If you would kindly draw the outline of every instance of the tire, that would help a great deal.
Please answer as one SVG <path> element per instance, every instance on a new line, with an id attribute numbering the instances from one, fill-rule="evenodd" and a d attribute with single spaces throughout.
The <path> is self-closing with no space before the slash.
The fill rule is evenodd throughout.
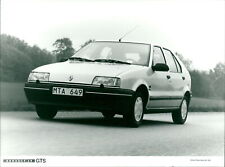
<path id="1" fill-rule="evenodd" d="M 137 92 L 134 96 L 134 98 L 133 98 L 130 106 L 127 111 L 123 116 L 124 118 L 127 122 L 129 126 L 134 127 L 139 127 L 139 126 L 142 122 L 144 114 L 144 103 L 142 94 L 139 92 Z"/>
<path id="2" fill-rule="evenodd" d="M 189 106 L 188 102 L 188 98 L 185 96 L 182 101 L 179 109 L 175 111 L 172 112 L 172 118 L 174 123 L 177 124 L 184 124 L 186 122 L 188 113 Z"/>
<path id="3" fill-rule="evenodd" d="M 36 110 L 37 114 L 41 120 L 42 119 L 49 120 L 54 118 L 55 117 L 57 113 L 57 109 L 53 107 L 41 105 L 36 105 Z"/>
<path id="4" fill-rule="evenodd" d="M 103 115 L 105 119 L 112 119 L 115 115 L 115 113 L 109 112 L 102 112 L 102 116 Z"/>

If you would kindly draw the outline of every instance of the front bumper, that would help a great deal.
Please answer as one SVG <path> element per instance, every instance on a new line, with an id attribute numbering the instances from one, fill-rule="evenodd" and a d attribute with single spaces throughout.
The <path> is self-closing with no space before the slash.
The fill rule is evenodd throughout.
<path id="1" fill-rule="evenodd" d="M 119 112 L 128 106 L 130 103 L 134 93 L 134 91 L 126 89 L 116 88 L 108 88 L 104 87 L 104 88 L 97 86 L 81 84 L 63 83 L 49 82 L 45 83 L 27 82 L 24 88 L 26 96 L 29 102 L 33 104 L 48 105 L 55 106 L 60 109 L 73 108 L 73 109 L 80 108 L 78 109 L 101 110 L 116 110 Z M 76 88 L 83 89 L 83 97 L 71 96 L 53 95 L 52 92 L 53 87 Z"/>

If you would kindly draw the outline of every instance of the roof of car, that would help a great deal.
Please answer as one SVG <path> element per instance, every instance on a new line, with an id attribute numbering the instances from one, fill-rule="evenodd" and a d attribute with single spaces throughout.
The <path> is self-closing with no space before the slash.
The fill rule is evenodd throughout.
<path id="1" fill-rule="evenodd" d="M 119 43 L 127 43 L 140 44 L 150 45 L 150 43 L 134 42 L 126 41 L 93 41 L 96 42 L 106 42 Z"/>
<path id="2" fill-rule="evenodd" d="M 167 47 L 161 45 L 150 43 L 138 42 L 124 41 L 103 41 L 99 40 L 97 41 L 93 41 L 96 42 L 106 42 L 119 43 L 127 43 L 140 44 L 148 45 L 159 46 L 162 48 L 169 50 L 173 52 L 172 50 Z"/>

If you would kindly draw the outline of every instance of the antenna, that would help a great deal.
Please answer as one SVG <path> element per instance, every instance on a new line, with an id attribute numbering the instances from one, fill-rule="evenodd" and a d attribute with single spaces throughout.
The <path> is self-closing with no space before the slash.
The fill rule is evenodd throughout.
<path id="1" fill-rule="evenodd" d="M 119 40 L 120 43 L 122 39 L 130 33 L 134 31 L 138 26 L 136 25 L 135 27 L 123 35 Z"/>

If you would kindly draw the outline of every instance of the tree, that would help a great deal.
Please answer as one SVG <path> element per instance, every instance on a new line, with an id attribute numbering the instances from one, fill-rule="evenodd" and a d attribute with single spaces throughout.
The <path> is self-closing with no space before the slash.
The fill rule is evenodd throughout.
<path id="1" fill-rule="evenodd" d="M 211 71 L 210 69 L 210 74 L 213 80 L 214 79 L 215 80 L 221 77 L 224 77 L 225 75 L 225 64 L 221 63 L 218 63 Z"/>
<path id="2" fill-rule="evenodd" d="M 193 96 L 198 97 L 214 97 L 216 96 L 215 92 L 213 88 L 212 80 L 210 80 L 209 75 L 205 72 L 201 72 L 197 70 L 192 70 L 194 71 L 190 71 L 192 87 L 192 90 Z"/>
<path id="3" fill-rule="evenodd" d="M 181 54 L 177 52 L 175 52 L 175 53 L 183 63 L 188 70 L 191 71 L 192 69 L 192 61 L 188 59 L 185 59 L 182 54 Z"/>
<path id="4" fill-rule="evenodd" d="M 73 55 L 74 55 L 75 51 L 75 50 L 72 45 L 72 41 L 68 38 L 60 38 L 62 39 L 57 39 L 53 44 L 54 47 L 56 47 L 56 51 L 55 49 L 53 52 L 56 56 L 57 61 L 62 61 L 67 59 Z"/>
<path id="5" fill-rule="evenodd" d="M 89 44 L 90 43 L 94 42 L 96 40 L 94 39 L 91 39 L 87 40 L 83 45 L 82 43 L 81 48 Z"/>
<path id="6" fill-rule="evenodd" d="M 219 63 L 211 70 L 210 71 L 209 76 L 210 74 L 210 79 L 211 79 L 215 94 L 217 95 L 215 96 L 221 98 L 225 99 L 225 64 L 221 63 Z"/>
<path id="7" fill-rule="evenodd" d="M 43 50 L 36 46 L 31 47 L 24 41 L 12 36 L 4 34 L 0 34 L 1 39 L 0 42 L 1 46 L 0 65 L 0 81 L 10 81 L 22 82 L 26 81 L 28 76 L 32 69 L 42 65 L 52 63 L 52 59 L 53 57 L 51 53 L 46 50 Z"/>

